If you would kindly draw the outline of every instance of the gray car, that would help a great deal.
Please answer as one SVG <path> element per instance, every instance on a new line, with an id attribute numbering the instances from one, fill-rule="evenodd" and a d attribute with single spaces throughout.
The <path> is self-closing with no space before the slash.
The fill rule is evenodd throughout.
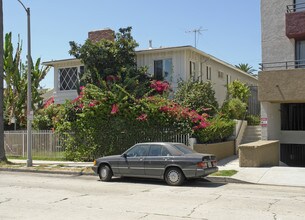
<path id="1" fill-rule="evenodd" d="M 194 179 L 203 177 L 218 171 L 216 159 L 214 155 L 208 154 L 201 154 L 192 150 L 183 144 L 179 143 L 151 142 L 153 143 L 140 143 L 133 146 L 121 155 L 109 156 L 99 158 L 94 161 L 93 171 L 98 175 L 102 181 L 107 181 L 111 180 L 112 176 L 121 177 L 143 177 L 161 179 L 165 180 L 167 184 L 175 186 L 183 184 L 185 179 Z"/>

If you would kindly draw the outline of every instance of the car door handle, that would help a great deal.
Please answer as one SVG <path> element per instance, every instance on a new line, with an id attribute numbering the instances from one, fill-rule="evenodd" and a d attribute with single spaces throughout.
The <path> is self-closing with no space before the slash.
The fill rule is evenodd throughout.
<path id="1" fill-rule="evenodd" d="M 143 158 L 141 158 L 138 160 L 143 161 Z"/>

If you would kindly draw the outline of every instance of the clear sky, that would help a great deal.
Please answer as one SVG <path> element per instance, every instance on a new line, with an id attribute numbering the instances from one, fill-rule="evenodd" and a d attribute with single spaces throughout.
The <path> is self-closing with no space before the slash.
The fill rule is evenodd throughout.
<path id="1" fill-rule="evenodd" d="M 145 0 L 31 0 L 21 0 L 26 6 L 31 8 L 32 57 L 35 61 L 39 57 L 46 61 L 71 58 L 69 54 L 69 41 L 74 41 L 83 44 L 87 37 L 89 31 L 107 28 L 117 31 L 121 27 L 133 26 L 132 35 L 140 45 L 138 49 L 148 48 L 148 43 L 151 39 L 154 47 L 194 45 L 194 34 L 185 32 L 198 28 L 207 29 L 198 37 L 197 48 L 231 64 L 248 63 L 256 69 L 261 60 L 260 4 L 260 0 L 155 0 L 151 1 Z M 25 60 L 27 48 L 27 21 L 25 11 L 17 0 L 3 0 L 4 26 L 4 33 L 12 32 L 15 44 L 19 33 L 23 43 L 23 56 Z M 41 85 L 47 88 L 53 88 L 53 68 Z"/>

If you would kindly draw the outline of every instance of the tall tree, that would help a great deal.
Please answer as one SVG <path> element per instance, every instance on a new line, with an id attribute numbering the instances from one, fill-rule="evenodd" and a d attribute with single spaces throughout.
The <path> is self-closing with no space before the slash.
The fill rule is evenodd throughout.
<path id="1" fill-rule="evenodd" d="M 26 101 L 27 95 L 24 91 L 27 91 L 27 64 L 23 64 L 20 59 L 22 50 L 22 46 L 19 39 L 15 53 L 12 42 L 12 33 L 5 34 L 4 51 L 4 79 L 6 84 L 6 88 L 4 94 L 4 114 L 6 123 L 10 124 L 10 119 L 15 118 L 20 127 L 26 125 L 26 115 L 27 105 Z M 34 110 L 41 104 L 42 100 L 41 94 L 39 91 L 39 84 L 46 75 L 50 68 L 51 67 L 44 67 L 40 68 L 41 59 L 39 57 L 35 63 L 32 61 L 33 65 L 32 66 L 32 108 Z"/>
<path id="2" fill-rule="evenodd" d="M 103 39 L 98 42 L 94 42 L 89 39 L 82 45 L 78 44 L 73 41 L 70 42 L 70 49 L 69 53 L 82 61 L 85 66 L 85 71 L 81 78 L 81 86 L 90 83 L 102 88 L 106 83 L 109 89 L 112 83 L 121 84 L 127 91 L 142 94 L 144 93 L 144 88 L 148 88 L 147 84 L 149 81 L 145 71 L 148 69 L 137 69 L 135 48 L 139 45 L 133 38 L 131 34 L 132 27 L 125 28 L 120 28 L 118 33 L 116 33 L 114 41 Z"/>
<path id="3" fill-rule="evenodd" d="M 253 72 L 257 71 L 250 65 L 246 63 L 241 63 L 237 65 L 234 66 L 241 70 L 249 74 L 254 75 L 256 74 Z"/>
<path id="4" fill-rule="evenodd" d="M 3 71 L 3 4 L 2 0 L 0 0 L 0 162 L 3 161 L 7 161 L 7 160 L 4 147 L 4 126 L 3 107 L 3 74 L 4 76 Z"/>

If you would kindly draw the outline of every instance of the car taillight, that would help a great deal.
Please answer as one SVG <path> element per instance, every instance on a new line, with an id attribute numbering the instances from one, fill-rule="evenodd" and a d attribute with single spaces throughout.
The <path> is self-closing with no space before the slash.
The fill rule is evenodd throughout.
<path id="1" fill-rule="evenodd" d="M 212 165 L 215 166 L 217 166 L 217 161 L 215 160 L 216 161 L 212 161 Z"/>
<path id="2" fill-rule="evenodd" d="M 96 164 L 96 160 L 94 160 L 93 163 L 94 167 Z"/>
<path id="3" fill-rule="evenodd" d="M 203 161 L 197 163 L 197 167 L 203 168 L 207 168 L 207 163 Z"/>

